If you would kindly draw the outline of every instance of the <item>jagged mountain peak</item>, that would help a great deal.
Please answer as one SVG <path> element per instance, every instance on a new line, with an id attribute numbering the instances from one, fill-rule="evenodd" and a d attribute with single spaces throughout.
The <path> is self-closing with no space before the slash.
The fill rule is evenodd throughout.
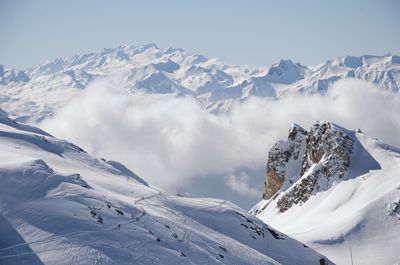
<path id="1" fill-rule="evenodd" d="M 307 133 L 306 132 L 306 130 L 302 127 L 299 125 L 295 123 L 293 124 L 292 124 L 289 130 L 289 134 L 288 138 L 292 140 L 295 140 L 298 134 L 298 133 L 303 134 Z"/>
<path id="2" fill-rule="evenodd" d="M 277 63 L 273 64 L 268 70 L 267 75 L 266 73 L 265 79 L 269 81 L 270 82 L 275 83 L 290 84 L 303 78 L 308 68 L 298 63 L 293 63 L 293 61 L 289 59 L 289 60 L 282 59 Z"/>
<path id="3" fill-rule="evenodd" d="M 314 193 L 325 189 L 335 181 L 343 178 L 350 164 L 350 157 L 353 152 L 354 144 L 354 140 L 349 136 L 343 128 L 329 121 L 316 121 L 311 127 L 308 132 L 298 125 L 294 124 L 290 129 L 287 141 L 280 141 L 271 148 L 268 157 L 268 161 L 266 167 L 266 176 L 264 198 L 268 199 L 279 196 L 278 207 L 281 212 L 288 210 L 293 204 L 304 203 Z M 325 182 L 324 187 L 317 182 L 323 177 Z M 280 196 L 284 192 L 289 194 Z"/>
<path id="4" fill-rule="evenodd" d="M 5 104 L 12 108 L 7 110 L 13 117 L 24 116 L 25 121 L 40 121 L 50 116 L 60 107 L 64 106 L 68 99 L 72 98 L 92 82 L 106 79 L 121 80 L 119 88 L 121 91 L 136 92 L 143 92 L 151 94 L 163 94 L 186 95 L 194 98 L 210 111 L 216 113 L 228 111 L 232 102 L 239 101 L 249 97 L 261 97 L 278 98 L 295 93 L 307 94 L 318 93 L 325 94 L 332 84 L 343 78 L 355 78 L 370 81 L 387 90 L 398 92 L 400 85 L 400 70 L 399 57 L 390 55 L 382 56 L 351 56 L 339 57 L 314 67 L 307 67 L 289 60 L 281 60 L 268 68 L 226 64 L 218 58 L 207 58 L 201 55 L 189 53 L 181 49 L 169 48 L 165 49 L 153 44 L 139 46 L 125 45 L 70 57 L 62 57 L 19 72 L 0 69 L 0 93 L 5 96 Z M 19 92 L 22 88 L 33 99 L 41 99 L 43 94 L 49 95 L 44 102 L 28 102 L 36 108 L 21 108 L 12 103 L 27 101 L 26 97 L 22 98 Z M 142 83 L 151 84 L 152 88 L 143 89 Z M 158 78 L 148 79 L 152 74 Z"/>
<path id="5" fill-rule="evenodd" d="M 138 68 L 153 64 L 166 63 L 168 62 L 180 65 L 203 63 L 209 60 L 205 57 L 200 55 L 191 55 L 182 49 L 168 48 L 167 49 L 159 48 L 155 43 L 151 43 L 142 46 L 128 45 L 122 45 L 115 48 L 105 48 L 96 52 L 87 53 L 82 55 L 76 55 L 72 57 L 62 57 L 49 61 L 43 63 L 36 67 L 31 68 L 25 71 L 32 76 L 53 74 L 62 71 L 76 69 L 85 70 L 89 72 L 103 72 L 115 68 L 119 69 L 124 68 L 128 69 L 133 68 Z"/>
<path id="6" fill-rule="evenodd" d="M 266 171 L 265 190 L 263 196 L 264 199 L 269 199 L 275 195 L 281 189 L 287 189 L 290 184 L 294 181 L 293 179 L 296 175 L 299 167 L 301 167 L 301 160 L 305 151 L 305 141 L 307 133 L 302 127 L 294 123 L 289 130 L 288 141 L 279 141 L 270 148 L 268 155 L 268 161 L 266 165 Z"/>
<path id="7" fill-rule="evenodd" d="M 290 127 L 288 140 L 279 141 L 269 150 L 266 168 L 266 177 L 264 199 L 250 211 L 261 219 L 290 234 L 302 242 L 316 247 L 338 264 L 343 264 L 347 262 L 348 245 L 357 246 L 357 252 L 364 255 L 356 257 L 358 262 L 364 264 L 391 264 L 399 259 L 395 250 L 399 244 L 400 233 L 398 229 L 400 213 L 400 179 L 398 178 L 400 149 L 386 144 L 362 133 L 360 129 L 350 130 L 328 121 L 316 121 L 307 132 L 297 125 Z M 368 253 L 372 243 L 381 254 L 377 255 Z M 383 247 L 382 242 L 386 242 Z"/>
<path id="8" fill-rule="evenodd" d="M 270 68 L 271 69 L 278 69 L 287 70 L 291 68 L 307 68 L 307 67 L 302 65 L 299 63 L 295 63 L 290 59 L 282 59 L 278 62 L 273 64 Z"/>
<path id="9" fill-rule="evenodd" d="M 319 65 L 321 67 L 341 67 L 354 69 L 366 67 L 379 67 L 390 66 L 393 64 L 400 64 L 400 57 L 394 55 L 388 54 L 383 56 L 371 55 L 352 56 L 350 55 L 337 57 L 331 60 L 329 60 Z"/>
<path id="10" fill-rule="evenodd" d="M 17 84 L 28 82 L 30 79 L 27 74 L 23 71 L 12 69 L 8 69 L 3 66 L 4 65 L 0 65 L 0 85 L 2 84 L 6 84 L 13 83 L 11 84 L 19 83 Z"/>

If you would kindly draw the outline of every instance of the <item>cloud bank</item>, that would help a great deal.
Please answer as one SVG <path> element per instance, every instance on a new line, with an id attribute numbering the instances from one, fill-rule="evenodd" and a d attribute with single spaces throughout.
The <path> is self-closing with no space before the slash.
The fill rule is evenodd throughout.
<path id="1" fill-rule="evenodd" d="M 360 128 L 370 136 L 376 137 L 400 147 L 400 95 L 383 92 L 372 84 L 363 81 L 347 79 L 336 82 L 325 95 L 292 95 L 279 100 L 256 98 L 250 98 L 241 103 L 235 103 L 229 113 L 219 115 L 209 114 L 195 99 L 176 97 L 168 95 L 128 94 L 116 91 L 106 82 L 96 82 L 83 91 L 81 95 L 40 126 L 57 136 L 75 142 L 98 156 L 120 161 L 152 184 L 170 190 L 184 188 L 192 179 L 213 175 L 222 177 L 231 175 L 239 168 L 260 168 L 264 166 L 269 147 L 279 139 L 286 139 L 290 124 L 297 123 L 308 129 L 315 120 L 329 120 L 350 129 Z M 236 192 L 253 197 L 246 189 L 252 193 L 262 189 L 263 182 L 256 189 L 246 186 L 247 180 L 242 174 L 225 178 L 226 185 Z"/>
<path id="2" fill-rule="evenodd" d="M 261 187 L 254 187 L 249 184 L 250 180 L 250 177 L 248 176 L 246 172 L 242 171 L 240 173 L 235 175 L 233 174 L 225 177 L 225 182 L 228 187 L 242 195 L 245 196 L 252 198 L 259 198 L 262 193 L 262 185 L 259 186 Z"/>

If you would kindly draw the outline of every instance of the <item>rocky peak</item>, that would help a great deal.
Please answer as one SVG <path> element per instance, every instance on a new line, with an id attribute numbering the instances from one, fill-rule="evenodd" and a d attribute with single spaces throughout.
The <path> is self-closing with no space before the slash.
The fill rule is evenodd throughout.
<path id="1" fill-rule="evenodd" d="M 345 175 L 350 164 L 351 156 L 353 150 L 354 140 L 347 135 L 344 130 L 332 123 L 324 121 L 314 123 L 308 132 L 297 125 L 291 127 L 287 141 L 280 141 L 271 148 L 268 155 L 268 161 L 266 167 L 266 172 L 265 191 L 263 195 L 263 199 L 277 199 L 277 207 L 282 212 L 286 211 L 295 204 L 301 204 L 308 200 L 312 194 L 330 187 L 334 181 L 338 181 Z"/>
<path id="2" fill-rule="evenodd" d="M 304 152 L 305 145 L 305 141 L 307 133 L 300 125 L 293 124 L 289 131 L 289 136 L 287 141 L 279 141 L 273 146 L 271 148 L 268 155 L 268 162 L 266 166 L 266 172 L 265 191 L 263 195 L 263 199 L 269 199 L 281 188 L 288 175 L 289 179 L 293 173 L 296 173 L 291 169 L 301 166 L 301 159 Z"/>
<path id="3" fill-rule="evenodd" d="M 303 128 L 296 124 L 293 124 L 289 130 L 289 134 L 288 138 L 294 142 L 299 135 L 305 135 L 307 133 Z"/>
<path id="4" fill-rule="evenodd" d="M 319 163 L 323 159 L 327 161 L 330 161 L 334 159 L 338 159 L 343 162 L 343 166 L 348 167 L 350 162 L 350 155 L 352 152 L 353 144 L 353 140 L 348 136 L 338 127 L 330 122 L 323 121 L 321 122 L 317 122 L 313 125 L 306 138 L 306 151 L 302 166 L 301 175 L 303 175 L 314 164 Z M 341 172 L 344 173 L 339 177 L 342 177 L 345 172 Z"/>
<path id="5" fill-rule="evenodd" d="M 269 70 L 269 74 L 273 75 L 273 74 L 277 75 L 281 75 L 286 71 L 293 68 L 300 68 L 301 65 L 297 63 L 295 63 L 291 60 L 290 59 L 286 60 L 285 59 L 281 59 L 279 62 L 272 65 Z"/>
<path id="6" fill-rule="evenodd" d="M 294 63 L 290 60 L 280 60 L 279 62 L 272 65 L 269 69 L 267 74 L 264 78 L 269 82 L 275 83 L 290 84 L 294 82 L 303 78 L 305 72 L 308 68 L 298 63 Z"/>

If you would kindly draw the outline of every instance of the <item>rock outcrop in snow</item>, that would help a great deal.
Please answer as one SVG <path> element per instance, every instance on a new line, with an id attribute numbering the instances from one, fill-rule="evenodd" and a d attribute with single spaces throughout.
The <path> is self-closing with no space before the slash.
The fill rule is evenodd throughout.
<path id="1" fill-rule="evenodd" d="M 289 191 L 277 201 L 277 206 L 282 213 L 287 210 L 294 204 L 301 204 L 308 200 L 311 195 L 319 191 L 328 189 L 334 181 L 341 179 L 345 174 L 350 164 L 350 156 L 353 151 L 353 140 L 335 125 L 329 122 L 320 122 L 313 125 L 305 140 L 306 149 L 302 159 L 302 166 L 297 184 L 291 187 Z"/>
<path id="2" fill-rule="evenodd" d="M 266 183 L 263 198 L 250 212 L 274 227 L 291 235 L 300 241 L 319 250 L 337 264 L 345 264 L 349 261 L 348 257 L 349 245 L 352 246 L 354 263 L 365 264 L 394 264 L 399 261 L 397 250 L 400 246 L 400 177 L 400 149 L 381 142 L 365 135 L 359 129 L 352 131 L 330 122 L 323 121 L 314 123 L 308 132 L 297 125 L 290 128 L 288 140 L 278 142 L 270 149 L 266 169 Z M 344 63 L 354 65 L 358 62 L 349 60 Z"/>
<path id="3" fill-rule="evenodd" d="M 295 125 L 290 129 L 288 140 L 284 142 L 280 141 L 272 147 L 268 155 L 268 160 L 266 168 L 266 173 L 265 190 L 263 198 L 268 199 L 285 191 L 285 193 L 277 202 L 277 206 L 281 212 L 288 210 L 292 205 L 304 203 L 314 193 L 329 188 L 332 183 L 342 178 L 345 174 L 350 164 L 351 155 L 353 152 L 353 140 L 343 131 L 337 126 L 331 122 L 321 121 L 314 124 L 308 133 L 301 126 Z"/>
<path id="4" fill-rule="evenodd" d="M 293 125 L 289 132 L 289 136 L 287 141 L 280 141 L 273 146 L 268 154 L 268 161 L 266 166 L 266 170 L 265 191 L 263 195 L 263 199 L 270 199 L 277 191 L 281 189 L 283 184 L 287 178 L 286 176 L 295 176 L 298 172 L 298 168 L 300 168 L 303 162 L 301 162 L 305 152 L 305 141 L 307 133 L 304 129 L 297 125 Z M 293 179 L 289 179 L 289 183 L 293 183 Z"/>

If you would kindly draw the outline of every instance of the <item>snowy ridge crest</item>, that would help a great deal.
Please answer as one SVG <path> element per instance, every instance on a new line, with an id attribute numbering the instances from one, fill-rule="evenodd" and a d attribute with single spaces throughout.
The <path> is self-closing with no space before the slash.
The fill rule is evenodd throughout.
<path id="1" fill-rule="evenodd" d="M 99 51 L 76 56 L 59 58 L 22 71 L 7 69 L 0 65 L 0 85 L 1 101 L 7 108 L 11 116 L 26 116 L 26 120 L 39 121 L 55 112 L 56 108 L 64 106 L 69 99 L 74 97 L 96 80 L 113 79 L 122 80 L 117 88 L 122 91 L 131 93 L 168 94 L 193 97 L 201 103 L 209 111 L 219 113 L 226 111 L 231 102 L 245 99 L 249 97 L 277 98 L 296 93 L 312 94 L 317 93 L 325 94 L 332 84 L 343 78 L 353 78 L 373 82 L 385 90 L 398 92 L 400 85 L 400 57 L 391 55 L 381 56 L 364 55 L 359 57 L 351 56 L 339 57 L 325 62 L 316 66 L 308 67 L 289 60 L 281 60 L 270 67 L 255 67 L 243 65 L 229 65 L 216 58 L 210 59 L 198 54 L 191 54 L 181 49 L 168 48 L 164 49 L 154 44 L 140 46 L 126 45 L 111 49 L 103 49 Z M 45 93 L 49 96 L 47 102 L 40 102 L 33 100 L 26 102 L 26 97 L 22 98 L 19 92 L 21 89 L 30 95 L 32 99 L 40 98 Z M 27 104 L 33 106 L 28 110 L 18 107 Z"/>

